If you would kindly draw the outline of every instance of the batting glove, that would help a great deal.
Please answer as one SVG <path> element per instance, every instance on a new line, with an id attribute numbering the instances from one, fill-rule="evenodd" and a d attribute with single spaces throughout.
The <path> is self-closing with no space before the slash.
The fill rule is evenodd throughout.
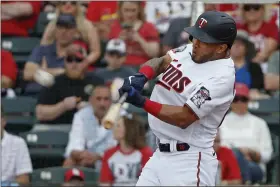
<path id="1" fill-rule="evenodd" d="M 131 86 L 135 88 L 136 90 L 140 92 L 142 91 L 145 84 L 148 80 L 148 79 L 144 74 L 140 73 L 136 73 L 135 75 L 131 76 L 128 77 L 124 79 L 124 84 L 127 83 Z"/>
<path id="2" fill-rule="evenodd" d="M 119 92 L 120 96 L 124 94 L 124 93 L 128 93 L 128 95 L 126 101 L 127 102 L 137 107 L 143 108 L 144 106 L 144 105 L 146 98 L 140 94 L 140 92 L 135 89 L 135 88 L 131 86 L 127 83 L 124 83 L 122 87 L 119 90 Z"/>

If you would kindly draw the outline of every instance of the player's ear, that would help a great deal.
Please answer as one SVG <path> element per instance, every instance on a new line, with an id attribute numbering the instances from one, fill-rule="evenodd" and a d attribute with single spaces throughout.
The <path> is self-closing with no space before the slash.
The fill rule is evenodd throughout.
<path id="1" fill-rule="evenodd" d="M 228 48 L 228 45 L 226 44 L 220 44 L 217 49 L 217 53 L 220 54 L 226 52 Z"/>

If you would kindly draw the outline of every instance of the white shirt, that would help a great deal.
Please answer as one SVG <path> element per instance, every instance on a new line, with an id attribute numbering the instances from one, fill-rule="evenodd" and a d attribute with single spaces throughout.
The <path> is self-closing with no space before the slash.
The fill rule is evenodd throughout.
<path id="1" fill-rule="evenodd" d="M 170 23 L 172 19 L 180 17 L 181 18 L 191 17 L 191 8 L 192 2 L 177 1 L 179 2 L 173 1 L 160 2 L 156 1 L 154 2 L 150 1 L 147 1 L 145 11 L 146 9 L 147 20 L 155 25 L 160 33 L 164 33 L 168 30 Z"/>
<path id="2" fill-rule="evenodd" d="M 261 153 L 261 162 L 266 163 L 270 160 L 273 151 L 272 142 L 269 129 L 267 123 L 262 119 L 250 113 L 241 116 L 231 111 L 225 118 L 220 128 L 221 144 L 230 148 L 239 147 L 237 148 L 245 147 L 250 148 Z M 261 166 L 264 170 L 264 164 L 261 164 Z"/>
<path id="3" fill-rule="evenodd" d="M 171 64 L 163 74 L 157 83 L 151 95 L 151 100 L 164 104 L 170 105 L 181 106 L 188 105 L 196 114 L 200 119 L 185 129 L 182 129 L 162 121 L 152 115 L 148 115 L 149 123 L 151 128 L 156 136 L 160 139 L 175 140 L 188 143 L 193 146 L 201 148 L 212 148 L 217 131 L 217 129 L 229 108 L 234 96 L 234 89 L 235 73 L 234 64 L 231 59 L 222 59 L 199 64 L 193 62 L 191 58 L 192 48 L 192 44 L 188 44 L 168 52 L 172 59 Z"/>
<path id="4" fill-rule="evenodd" d="M 25 142 L 21 137 L 15 136 L 4 131 L 3 137 L 1 143 L 1 171 L 2 175 L 1 177 L 1 181 L 15 181 L 16 177 L 20 175 L 25 174 L 32 173 L 32 165 L 29 153 L 28 148 Z"/>
<path id="5" fill-rule="evenodd" d="M 93 109 L 92 106 L 88 106 L 84 108 L 75 113 L 73 121 L 71 130 L 69 134 L 69 141 L 66 150 L 65 156 L 68 158 L 72 151 L 76 150 L 78 151 L 89 150 L 90 152 L 97 153 L 101 156 L 103 156 L 105 150 L 116 145 L 116 141 L 113 138 L 112 130 L 108 130 L 103 127 L 98 121 L 94 115 Z"/>

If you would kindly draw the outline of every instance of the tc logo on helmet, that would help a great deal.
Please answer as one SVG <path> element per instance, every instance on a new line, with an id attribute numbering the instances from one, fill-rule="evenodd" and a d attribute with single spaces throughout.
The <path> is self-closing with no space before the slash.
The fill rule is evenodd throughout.
<path id="1" fill-rule="evenodd" d="M 199 27 L 199 28 L 203 28 L 207 23 L 207 20 L 203 18 L 202 18 L 198 21 Z"/>

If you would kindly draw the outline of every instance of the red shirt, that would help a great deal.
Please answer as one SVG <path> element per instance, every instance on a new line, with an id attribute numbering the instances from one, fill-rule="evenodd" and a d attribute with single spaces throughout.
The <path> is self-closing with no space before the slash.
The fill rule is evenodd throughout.
<path id="1" fill-rule="evenodd" d="M 127 56 L 125 64 L 130 65 L 140 65 L 144 63 L 150 59 L 151 58 L 147 55 L 138 42 L 125 40 L 125 44 L 126 43 Z M 159 36 L 158 32 L 156 28 L 153 24 L 148 22 L 144 22 L 140 29 L 138 31 L 139 35 L 143 37 L 147 42 L 159 42 Z M 122 29 L 119 21 L 115 21 L 111 27 L 111 34 L 110 32 L 109 36 L 110 39 L 114 38 L 118 38 Z"/>
<path id="2" fill-rule="evenodd" d="M 28 36 L 28 30 L 34 28 L 35 25 L 38 17 L 40 13 L 41 6 L 41 2 L 39 1 L 2 1 L 1 3 L 3 4 L 21 2 L 25 2 L 29 3 L 32 7 L 33 11 L 32 15 L 31 15 L 27 17 L 22 17 L 16 18 L 9 20 L 2 20 L 1 23 L 1 34 L 7 35 L 20 36 Z"/>
<path id="3" fill-rule="evenodd" d="M 258 51 L 262 51 L 265 47 L 265 39 L 268 38 L 272 38 L 278 41 L 278 28 L 276 24 L 275 23 L 267 22 L 264 21 L 262 25 L 258 30 L 254 32 L 250 31 L 249 30 L 246 24 L 238 24 L 238 29 L 240 29 L 244 30 L 248 32 L 250 41 L 252 41 L 255 45 L 255 46 Z"/>
<path id="4" fill-rule="evenodd" d="M 221 174 L 222 180 L 236 180 L 241 179 L 241 174 L 239 166 L 234 154 L 232 150 L 225 147 L 220 147 L 218 151 L 217 152 L 217 157 L 218 159 L 221 163 Z"/>
<path id="5" fill-rule="evenodd" d="M 13 57 L 11 53 L 2 49 L 1 50 L 1 75 L 3 75 L 9 77 L 11 80 L 16 81 L 17 75 L 17 66 Z"/>
<path id="6" fill-rule="evenodd" d="M 86 14 L 86 16 L 90 21 L 95 22 L 103 21 L 114 20 L 117 18 L 117 1 L 91 1 L 88 6 Z"/>
<path id="7" fill-rule="evenodd" d="M 140 150 L 133 150 L 133 151 L 129 153 L 125 153 L 121 150 L 119 146 L 116 146 L 105 151 L 102 161 L 102 165 L 100 175 L 100 182 L 103 183 L 110 183 L 110 184 L 118 182 L 136 182 L 140 174 L 142 169 L 145 165 L 153 153 L 151 149 L 149 147 L 145 147 Z"/>

